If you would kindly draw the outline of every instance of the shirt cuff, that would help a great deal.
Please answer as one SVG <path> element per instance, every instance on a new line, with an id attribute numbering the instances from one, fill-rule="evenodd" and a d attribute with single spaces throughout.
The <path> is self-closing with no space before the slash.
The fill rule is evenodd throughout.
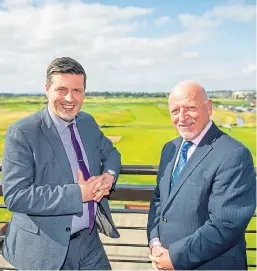
<path id="1" fill-rule="evenodd" d="M 105 173 L 106 172 L 113 176 L 114 178 L 113 182 L 114 184 L 116 180 L 116 176 L 117 176 L 115 171 L 111 170 L 112 169 L 108 169 L 103 172 Z"/>
<path id="2" fill-rule="evenodd" d="M 161 243 L 158 237 L 154 237 L 156 238 L 151 239 L 149 243 L 149 246 L 150 250 L 155 246 L 161 246 Z"/>

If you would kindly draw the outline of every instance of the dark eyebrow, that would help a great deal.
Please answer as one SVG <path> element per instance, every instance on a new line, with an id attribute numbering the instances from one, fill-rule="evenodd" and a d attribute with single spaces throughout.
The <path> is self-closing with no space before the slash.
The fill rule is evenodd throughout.
<path id="1" fill-rule="evenodd" d="M 76 90 L 83 91 L 83 88 L 75 88 L 71 90 Z"/>
<path id="2" fill-rule="evenodd" d="M 63 88 L 64 89 L 68 89 L 66 87 L 62 86 L 57 86 L 56 89 Z"/>

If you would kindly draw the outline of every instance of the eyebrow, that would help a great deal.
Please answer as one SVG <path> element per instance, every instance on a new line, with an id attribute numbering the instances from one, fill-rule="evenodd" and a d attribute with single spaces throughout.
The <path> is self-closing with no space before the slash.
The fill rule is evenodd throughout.
<path id="1" fill-rule="evenodd" d="M 68 89 L 68 87 L 62 86 L 57 86 L 56 89 L 60 88 L 67 89 Z M 82 90 L 85 88 L 73 88 L 70 90 Z"/>
<path id="2" fill-rule="evenodd" d="M 67 87 L 63 86 L 57 86 L 56 89 L 61 88 L 67 89 Z"/>

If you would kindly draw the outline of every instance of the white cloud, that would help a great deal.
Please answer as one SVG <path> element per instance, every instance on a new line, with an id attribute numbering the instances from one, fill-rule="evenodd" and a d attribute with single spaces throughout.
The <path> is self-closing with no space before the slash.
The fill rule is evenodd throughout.
<path id="1" fill-rule="evenodd" d="M 195 58 L 199 56 L 199 52 L 183 52 L 182 57 L 185 58 Z"/>
<path id="2" fill-rule="evenodd" d="M 252 74 L 256 74 L 256 64 L 250 63 L 249 63 L 247 67 L 244 69 L 243 68 L 243 73 L 247 75 Z"/>
<path id="3" fill-rule="evenodd" d="M 220 20 L 215 20 L 211 18 L 207 18 L 204 14 L 203 16 L 198 15 L 184 14 L 180 14 L 179 17 L 179 19 L 182 24 L 185 28 L 198 29 L 210 28 L 214 28 L 218 26 L 221 22 Z"/>
<path id="4" fill-rule="evenodd" d="M 211 12 L 206 14 L 207 16 L 211 17 L 215 17 L 227 19 L 232 19 L 236 21 L 243 22 L 247 22 L 255 19 L 256 15 L 256 6 L 254 5 L 250 5 L 236 4 L 234 5 L 230 5 L 217 7 L 212 10 Z"/>
<path id="5" fill-rule="evenodd" d="M 170 21 L 170 17 L 167 16 L 163 16 L 159 18 L 154 21 L 155 24 L 158 25 L 163 25 L 169 22 Z"/>
<path id="6" fill-rule="evenodd" d="M 134 68 L 138 66 L 152 66 L 154 63 L 152 59 L 146 58 L 139 58 L 127 57 L 123 57 L 121 61 L 121 67 L 130 67 Z"/>
<path id="7" fill-rule="evenodd" d="M 25 6 L 31 3 L 33 1 L 29 0 L 18 0 L 20 1 L 14 0 L 3 0 L 2 6 L 5 8 L 11 9 L 20 8 Z"/>
<path id="8" fill-rule="evenodd" d="M 241 22 L 247 22 L 255 20 L 256 14 L 256 6 L 254 5 L 232 4 L 233 5 L 221 6 L 216 7 L 209 11 L 204 12 L 202 15 L 182 14 L 179 15 L 179 19 L 182 24 L 185 28 L 192 29 L 212 29 L 217 27 L 221 24 L 224 19 L 228 19 Z"/>
<path id="9" fill-rule="evenodd" d="M 129 7 L 121 7 L 97 4 L 86 4 L 79 1 L 48 0 L 40 4 L 41 0 L 5 0 L 4 4 L 7 9 L 0 10 L 0 92 L 43 92 L 46 68 L 53 58 L 61 56 L 70 56 L 79 61 L 84 67 L 88 75 L 88 91 L 102 90 L 119 91 L 125 90 L 130 91 L 169 91 L 172 85 L 181 80 L 191 78 L 213 84 L 225 84 L 227 76 L 222 77 L 216 82 L 213 78 L 219 71 L 222 63 L 218 62 L 214 69 L 209 62 L 201 60 L 200 54 L 190 47 L 200 44 L 209 37 L 222 22 L 223 16 L 216 16 L 217 10 L 213 9 L 211 17 L 207 12 L 201 15 L 181 14 L 178 19 L 184 27 L 183 31 L 155 37 L 149 30 L 145 32 L 143 37 L 137 33 L 148 28 L 149 19 L 148 15 L 154 14 L 154 10 L 149 8 Z M 164 16 L 157 19 L 154 23 L 164 24 L 168 22 L 168 17 Z M 242 85 L 253 81 L 251 80 L 241 82 Z M 230 74 L 230 67 L 225 71 Z M 37 3 L 35 6 L 30 3 Z"/>

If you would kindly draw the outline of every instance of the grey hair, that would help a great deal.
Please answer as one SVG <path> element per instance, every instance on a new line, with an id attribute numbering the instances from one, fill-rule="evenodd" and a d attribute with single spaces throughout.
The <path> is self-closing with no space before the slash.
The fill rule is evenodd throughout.
<path id="1" fill-rule="evenodd" d="M 51 84 L 52 74 L 56 73 L 73 74 L 83 74 L 84 76 L 84 89 L 86 89 L 86 81 L 87 77 L 82 65 L 75 60 L 69 57 L 61 57 L 53 60 L 49 65 L 47 69 L 46 79 L 46 83 L 49 87 Z"/>

